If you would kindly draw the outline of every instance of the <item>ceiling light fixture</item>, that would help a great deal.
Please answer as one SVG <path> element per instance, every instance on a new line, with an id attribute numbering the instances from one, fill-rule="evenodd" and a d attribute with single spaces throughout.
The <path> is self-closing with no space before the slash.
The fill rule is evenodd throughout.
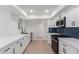
<path id="1" fill-rule="evenodd" d="M 31 10 L 29 11 L 32 13 L 35 11 Z"/>
<path id="2" fill-rule="evenodd" d="M 50 11 L 46 10 L 45 9 L 45 13 L 48 13 Z"/>

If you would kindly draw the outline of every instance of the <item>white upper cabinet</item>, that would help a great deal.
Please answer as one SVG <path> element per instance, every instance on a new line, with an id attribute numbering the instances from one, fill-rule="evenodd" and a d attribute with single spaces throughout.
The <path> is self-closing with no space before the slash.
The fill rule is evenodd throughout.
<path id="1" fill-rule="evenodd" d="M 79 7 L 75 8 L 64 14 L 61 16 L 66 16 L 66 27 L 79 27 Z"/>
<path id="2" fill-rule="evenodd" d="M 67 13 L 63 15 L 66 16 L 66 27 L 74 27 L 73 23 L 74 19 L 73 10 L 72 10 Z"/>
<path id="3" fill-rule="evenodd" d="M 68 13 L 67 12 L 66 19 L 66 27 L 74 27 L 73 23 L 72 23 L 74 20 L 73 14 L 73 10 L 71 11 Z"/>
<path id="4" fill-rule="evenodd" d="M 79 27 L 79 7 L 75 9 L 74 12 L 74 18 L 76 26 L 77 27 Z"/>

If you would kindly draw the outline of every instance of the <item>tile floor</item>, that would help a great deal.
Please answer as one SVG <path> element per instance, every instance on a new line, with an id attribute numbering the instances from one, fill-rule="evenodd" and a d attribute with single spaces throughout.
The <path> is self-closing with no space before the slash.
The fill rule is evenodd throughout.
<path id="1" fill-rule="evenodd" d="M 54 53 L 51 48 L 47 41 L 45 40 L 33 40 L 26 49 L 25 48 L 24 54 L 54 54 Z"/>

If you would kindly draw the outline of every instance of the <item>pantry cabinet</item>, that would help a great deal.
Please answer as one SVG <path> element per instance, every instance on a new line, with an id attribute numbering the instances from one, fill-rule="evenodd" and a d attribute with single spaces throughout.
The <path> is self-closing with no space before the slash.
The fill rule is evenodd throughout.
<path id="1" fill-rule="evenodd" d="M 61 40 L 59 40 L 59 53 L 62 54 L 77 54 L 77 49 L 71 45 Z"/>

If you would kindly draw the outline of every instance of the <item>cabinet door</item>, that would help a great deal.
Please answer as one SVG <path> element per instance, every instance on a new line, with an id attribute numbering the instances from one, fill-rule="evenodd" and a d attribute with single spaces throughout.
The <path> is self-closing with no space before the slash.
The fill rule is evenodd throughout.
<path id="1" fill-rule="evenodd" d="M 9 45 L 0 50 L 0 54 L 12 54 L 12 47 L 13 46 Z"/>
<path id="2" fill-rule="evenodd" d="M 78 7 L 74 9 L 73 13 L 74 17 L 73 15 L 75 23 L 75 27 L 79 27 L 79 7 Z"/>
<path id="3" fill-rule="evenodd" d="M 66 15 L 66 27 L 74 27 L 75 25 L 74 14 L 74 12 L 73 14 L 74 10 L 69 11 Z"/>
<path id="4" fill-rule="evenodd" d="M 30 34 L 29 34 L 26 39 L 27 46 L 30 42 L 31 40 Z"/>
<path id="5" fill-rule="evenodd" d="M 24 51 L 25 49 L 28 45 L 29 38 L 28 40 L 27 37 L 23 37 L 22 40 L 22 44 L 21 51 Z"/>
<path id="6" fill-rule="evenodd" d="M 77 54 L 77 49 L 74 47 L 70 45 L 67 45 L 67 54 Z"/>
<path id="7" fill-rule="evenodd" d="M 26 36 L 22 38 L 24 39 L 22 40 L 23 44 L 23 48 L 24 50 L 27 46 L 27 37 Z"/>
<path id="8" fill-rule="evenodd" d="M 63 41 L 59 39 L 59 54 L 63 54 Z"/>
<path id="9" fill-rule="evenodd" d="M 20 38 L 20 40 L 16 42 L 15 47 L 13 49 L 15 50 L 15 54 L 19 54 L 23 53 L 24 49 L 24 43 Z"/>
<path id="10" fill-rule="evenodd" d="M 66 54 L 76 54 L 77 53 L 77 49 L 73 47 L 66 43 L 63 43 L 63 53 Z"/>
<path id="11" fill-rule="evenodd" d="M 59 53 L 62 54 L 77 54 L 77 49 L 69 44 L 66 43 L 61 40 L 59 42 Z"/>
<path id="12" fill-rule="evenodd" d="M 22 41 L 20 44 L 22 44 L 21 51 L 24 51 L 26 47 L 26 42 L 24 37 L 23 36 Z"/>
<path id="13" fill-rule="evenodd" d="M 21 54 L 22 53 L 21 48 L 22 44 L 20 40 L 20 39 L 13 44 L 13 48 L 12 51 L 13 49 L 13 54 Z"/>
<path id="14" fill-rule="evenodd" d="M 6 48 L 2 51 L 0 51 L 0 54 L 12 54 L 12 49 L 8 47 L 9 48 Z"/>
<path id="15" fill-rule="evenodd" d="M 76 8 L 75 8 L 68 12 L 63 15 L 64 16 L 66 16 L 66 27 L 79 27 L 79 7 L 78 7 Z"/>
<path id="16" fill-rule="evenodd" d="M 24 36 L 21 40 L 21 43 L 19 44 L 22 44 L 21 51 L 22 53 L 29 44 L 31 40 L 30 35 L 26 35 L 28 36 Z"/>

